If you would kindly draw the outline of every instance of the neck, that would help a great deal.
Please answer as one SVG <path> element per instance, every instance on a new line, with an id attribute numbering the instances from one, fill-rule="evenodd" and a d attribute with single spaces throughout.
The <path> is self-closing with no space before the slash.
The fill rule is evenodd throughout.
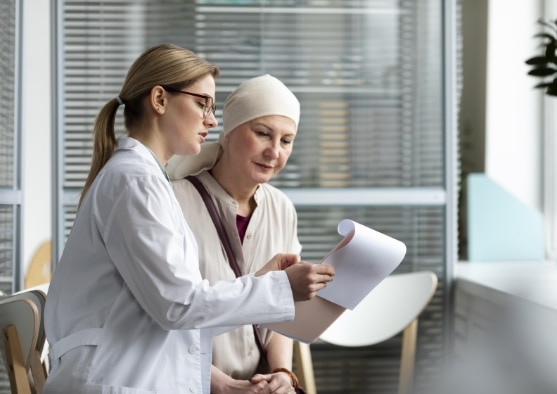
<path id="1" fill-rule="evenodd" d="M 160 154 L 161 150 L 162 149 L 156 149 L 156 143 L 155 145 L 151 144 L 151 147 L 148 140 L 147 141 L 141 138 L 142 137 L 139 138 L 130 134 L 130 138 L 131 137 L 136 139 L 146 147 L 157 163 L 162 172 L 166 179 L 170 182 L 170 180 L 165 168 L 168 157 L 163 161 L 162 162 L 161 157 L 164 158 L 164 156 Z M 159 151 L 158 155 L 155 150 Z"/>
<path id="2" fill-rule="evenodd" d="M 131 137 L 139 141 L 145 146 L 149 149 L 158 162 L 163 168 L 166 164 L 171 155 L 165 151 L 162 144 L 160 144 L 158 140 L 154 138 L 150 138 L 144 134 L 134 133 L 135 134 L 130 133 L 130 137 Z"/>
<path id="3" fill-rule="evenodd" d="M 238 214 L 246 217 L 250 216 L 256 206 L 254 196 L 258 186 L 251 183 L 246 183 L 241 175 L 234 173 L 234 166 L 232 165 L 225 164 L 221 157 L 211 170 L 211 174 L 220 185 L 239 205 Z"/>

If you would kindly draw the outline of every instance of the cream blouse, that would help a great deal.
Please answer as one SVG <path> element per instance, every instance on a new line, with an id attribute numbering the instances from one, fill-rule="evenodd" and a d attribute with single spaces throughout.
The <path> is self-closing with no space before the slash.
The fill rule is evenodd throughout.
<path id="1" fill-rule="evenodd" d="M 254 195 L 257 207 L 253 213 L 242 244 L 237 231 L 236 220 L 237 204 L 218 183 L 206 169 L 197 176 L 212 196 L 226 229 L 239 266 L 243 274 L 254 272 L 266 263 L 277 253 L 291 253 L 300 254 L 301 246 L 297 237 L 297 215 L 293 204 L 283 192 L 268 184 L 261 184 Z M 235 277 L 227 258 L 211 218 L 200 195 L 187 179 L 173 181 L 173 189 L 187 221 L 190 225 L 198 244 L 199 252 L 200 270 L 203 278 L 208 279 L 210 283 Z M 254 374 L 259 360 L 259 352 L 255 341 L 252 325 L 247 325 L 214 338 L 213 355 L 213 364 L 225 373 L 237 379 L 248 379 Z M 265 345 L 269 342 L 272 331 L 261 330 Z"/>

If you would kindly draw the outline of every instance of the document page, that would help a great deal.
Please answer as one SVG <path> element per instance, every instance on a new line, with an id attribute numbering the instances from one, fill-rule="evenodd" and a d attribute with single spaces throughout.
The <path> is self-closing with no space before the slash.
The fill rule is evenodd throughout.
<path id="1" fill-rule="evenodd" d="M 400 241 L 349 219 L 345 219 L 338 224 L 338 233 L 344 237 L 322 260 L 321 264 L 329 264 L 335 267 L 336 273 L 334 279 L 311 300 L 295 303 L 296 312 L 295 319 L 289 322 L 266 324 L 262 326 L 302 342 L 309 343 L 314 341 L 347 309 L 354 309 L 381 281 L 395 270 L 406 254 L 406 246 Z"/>

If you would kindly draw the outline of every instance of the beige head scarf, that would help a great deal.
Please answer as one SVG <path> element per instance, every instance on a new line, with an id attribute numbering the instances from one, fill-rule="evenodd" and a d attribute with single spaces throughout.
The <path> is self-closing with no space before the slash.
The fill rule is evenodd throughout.
<path id="1" fill-rule="evenodd" d="M 196 174 L 205 169 L 212 168 L 220 155 L 225 136 L 242 124 L 257 118 L 270 115 L 281 115 L 294 120 L 297 129 L 300 115 L 300 103 L 294 95 L 279 79 L 267 74 L 244 81 L 226 99 L 223 110 L 223 130 L 219 136 L 218 141 L 204 143 L 199 154 L 194 156 L 184 156 L 174 155 L 168 162 L 166 169 L 171 180 L 179 179 L 192 174 Z"/>

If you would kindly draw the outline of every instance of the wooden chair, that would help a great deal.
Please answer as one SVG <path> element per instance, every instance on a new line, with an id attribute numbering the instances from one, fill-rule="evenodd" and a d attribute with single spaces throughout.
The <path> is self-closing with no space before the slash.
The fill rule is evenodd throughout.
<path id="1" fill-rule="evenodd" d="M 316 386 L 314 377 L 312 357 L 310 348 L 308 344 L 302 342 L 294 341 L 294 350 L 295 372 L 298 378 L 300 384 L 305 390 L 307 394 L 316 394 Z"/>
<path id="2" fill-rule="evenodd" d="M 319 340 L 339 346 L 350 347 L 370 346 L 387 340 L 403 332 L 398 393 L 403 394 L 413 393 L 414 368 L 418 320 L 419 316 L 429 303 L 434 295 L 438 283 L 437 276 L 432 272 L 426 271 L 401 274 L 395 274 L 387 277 L 353 310 L 347 310 L 320 336 Z M 306 390 L 308 394 L 317 394 L 310 350 L 310 345 L 295 342 L 294 354 L 297 374 L 301 384 Z"/>
<path id="3" fill-rule="evenodd" d="M 51 278 L 51 240 L 42 243 L 33 255 L 28 266 L 24 281 L 24 287 L 26 289 L 45 284 L 50 282 Z"/>
<path id="4" fill-rule="evenodd" d="M 45 341 L 45 336 L 42 316 L 46 297 L 44 292 L 36 290 L 22 292 L 0 299 L 0 325 L 4 348 L 4 359 L 10 382 L 10 386 L 13 394 L 40 394 L 44 386 L 47 372 L 45 363 L 41 360 Z"/>

